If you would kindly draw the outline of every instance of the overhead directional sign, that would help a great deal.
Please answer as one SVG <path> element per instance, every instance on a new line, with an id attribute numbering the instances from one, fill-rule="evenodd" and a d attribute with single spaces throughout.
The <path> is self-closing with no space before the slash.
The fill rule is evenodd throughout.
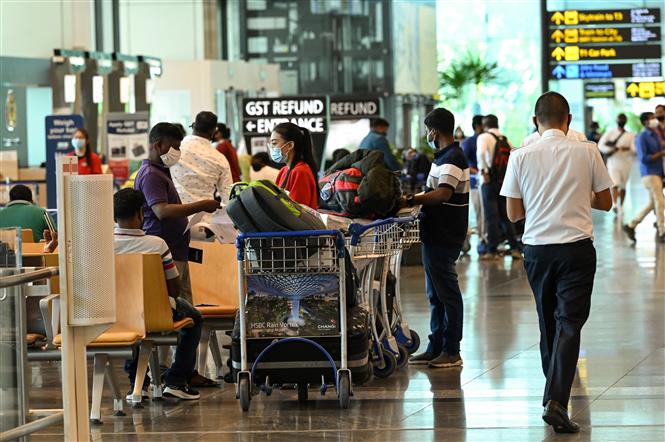
<path id="1" fill-rule="evenodd" d="M 654 58 L 659 58 L 662 53 L 662 49 L 661 45 L 630 45 L 614 46 L 582 47 L 575 45 L 571 46 L 558 46 L 551 51 L 551 58 L 556 61 L 603 60 L 635 59 Z"/>
<path id="2" fill-rule="evenodd" d="M 646 99 L 665 96 L 665 81 L 658 81 L 656 82 L 631 82 L 626 87 L 626 96 L 629 98 L 641 98 Z"/>
<path id="3" fill-rule="evenodd" d="M 648 42 L 661 40 L 661 29 L 657 26 L 649 26 L 645 27 L 627 27 L 619 28 L 615 27 L 607 28 L 578 28 L 554 29 L 550 35 L 550 44 L 553 45 L 562 43 L 571 44 L 617 43 L 630 42 Z"/>
<path id="4" fill-rule="evenodd" d="M 586 83 L 584 86 L 584 97 L 588 99 L 615 99 L 615 84 L 612 82 L 604 82 L 602 83 Z"/>
<path id="5" fill-rule="evenodd" d="M 566 79 L 601 79 L 624 78 L 656 78 L 662 76 L 661 62 L 651 62 L 649 63 L 588 64 L 558 64 L 550 69 L 550 78 L 559 80 Z"/>
<path id="6" fill-rule="evenodd" d="M 550 24 L 557 26 L 569 26 L 593 24 L 595 25 L 606 24 L 651 24 L 660 23 L 660 8 L 636 8 L 634 9 L 594 10 L 575 10 L 553 11 L 549 13 Z"/>

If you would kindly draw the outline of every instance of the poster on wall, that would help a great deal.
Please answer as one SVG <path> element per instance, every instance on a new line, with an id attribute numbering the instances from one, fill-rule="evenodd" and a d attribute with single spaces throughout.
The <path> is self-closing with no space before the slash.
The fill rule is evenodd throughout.
<path id="1" fill-rule="evenodd" d="M 121 184 L 129 178 L 140 166 L 141 161 L 148 158 L 149 115 L 146 111 L 132 114 L 126 113 L 109 113 L 106 117 L 106 138 L 108 157 L 108 163 L 117 184 Z"/>
<path id="2" fill-rule="evenodd" d="M 243 98 L 243 133 L 246 145 L 252 154 L 266 150 L 269 138 L 272 131 L 279 123 L 291 122 L 301 127 L 308 129 L 312 136 L 315 159 L 320 160 L 328 129 L 327 115 L 328 111 L 327 98 L 323 96 L 302 96 L 298 97 L 258 98 Z"/>
<path id="3" fill-rule="evenodd" d="M 339 335 L 339 279 L 337 275 L 323 274 L 263 274 L 247 276 L 247 338 L 276 337 L 309 337 Z"/>
<path id="4" fill-rule="evenodd" d="M 51 209 L 55 209 L 57 204 L 56 187 L 56 156 L 67 153 L 73 150 L 71 140 L 78 127 L 84 127 L 84 121 L 83 116 L 75 114 L 73 115 L 53 115 L 45 117 L 46 151 L 46 170 L 47 192 L 47 207 Z"/>

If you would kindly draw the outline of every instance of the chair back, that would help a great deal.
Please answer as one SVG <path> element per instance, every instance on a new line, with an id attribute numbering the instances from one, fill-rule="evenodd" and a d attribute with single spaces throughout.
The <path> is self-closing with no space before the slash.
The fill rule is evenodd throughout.
<path id="1" fill-rule="evenodd" d="M 209 242 L 191 241 L 191 247 L 203 250 L 203 260 L 201 264 L 190 262 L 190 275 L 192 286 L 192 293 L 194 305 L 211 305 L 225 307 L 231 309 L 237 309 L 239 305 L 238 290 L 238 265 L 236 248 L 234 244 L 221 244 L 217 242 Z"/>

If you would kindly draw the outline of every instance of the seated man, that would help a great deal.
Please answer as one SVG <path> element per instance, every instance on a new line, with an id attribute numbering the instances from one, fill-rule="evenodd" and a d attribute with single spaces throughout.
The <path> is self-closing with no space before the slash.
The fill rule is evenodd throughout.
<path id="1" fill-rule="evenodd" d="M 188 302 L 180 297 L 180 285 L 179 274 L 169 249 L 164 240 L 156 236 L 147 235 L 141 230 L 144 218 L 143 207 L 145 200 L 143 195 L 140 191 L 132 189 L 123 189 L 114 194 L 114 217 L 117 224 L 115 231 L 115 252 L 119 254 L 142 253 L 158 253 L 162 259 L 168 292 L 173 314 L 174 321 L 189 317 L 193 319 L 194 325 L 190 328 L 183 328 L 180 332 L 181 336 L 176 349 L 174 362 L 165 374 L 165 385 L 164 396 L 190 400 L 199 399 L 200 394 L 189 386 L 190 380 L 195 373 L 195 366 L 197 349 L 200 339 L 203 322 L 201 314 Z M 138 361 L 138 355 L 132 360 L 126 361 L 125 370 L 128 374 L 131 386 L 129 400 L 134 384 Z M 149 383 L 146 377 L 142 394 L 146 396 Z"/>
<path id="2" fill-rule="evenodd" d="M 32 192 L 29 187 L 19 184 L 14 186 L 10 189 L 9 196 L 10 201 L 5 208 L 0 210 L 0 228 L 11 227 L 19 227 L 32 230 L 34 241 L 39 243 L 44 237 L 44 232 L 49 229 L 45 216 L 50 218 L 46 210 L 34 204 Z"/>

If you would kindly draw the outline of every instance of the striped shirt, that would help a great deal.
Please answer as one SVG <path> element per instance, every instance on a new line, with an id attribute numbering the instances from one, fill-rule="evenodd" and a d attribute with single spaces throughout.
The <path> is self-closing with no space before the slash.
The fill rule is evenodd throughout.
<path id="1" fill-rule="evenodd" d="M 456 142 L 436 152 L 427 180 L 425 192 L 446 186 L 454 191 L 449 201 L 433 206 L 423 206 L 424 217 L 421 223 L 421 240 L 427 244 L 461 249 L 468 230 L 468 213 L 470 182 L 470 176 L 468 163 L 464 153 Z"/>
<path id="2" fill-rule="evenodd" d="M 114 246 L 116 254 L 145 254 L 156 253 L 161 256 L 164 272 L 167 280 L 173 279 L 179 277 L 179 273 L 167 244 L 162 238 L 151 235 L 146 235 L 141 229 L 125 229 L 116 227 L 114 231 Z"/>

